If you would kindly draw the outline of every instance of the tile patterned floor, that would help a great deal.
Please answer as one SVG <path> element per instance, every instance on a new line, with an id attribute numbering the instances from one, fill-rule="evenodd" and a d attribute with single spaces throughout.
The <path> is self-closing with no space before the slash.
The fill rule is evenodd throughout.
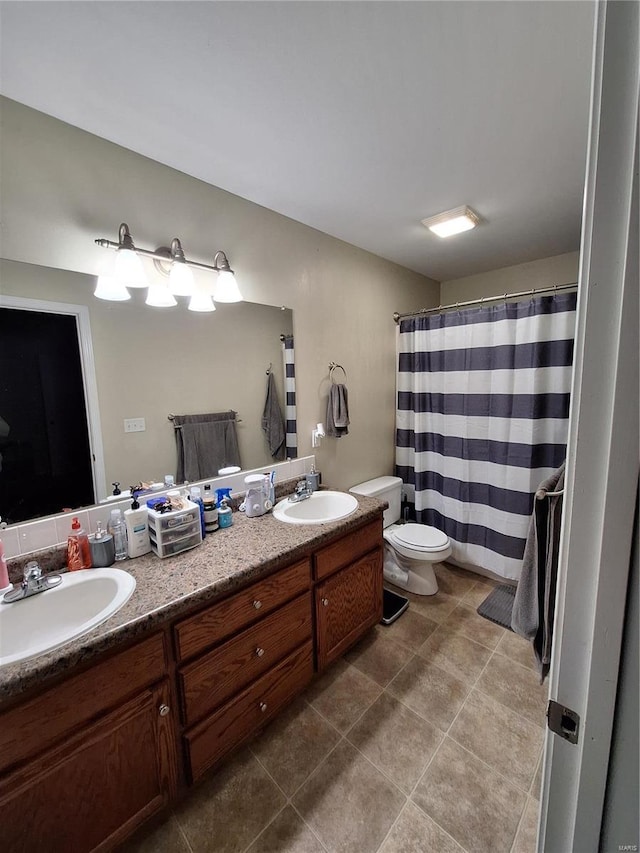
<path id="1" fill-rule="evenodd" d="M 478 616 L 475 609 L 492 589 L 490 581 L 446 565 L 438 572 L 439 592 L 435 597 L 410 596 L 410 608 L 392 627 L 377 626 L 258 736 L 221 768 L 210 773 L 174 811 L 145 827 L 123 848 L 128 853 L 384 853 L 534 853 L 547 687 L 540 687 L 529 643 Z"/>

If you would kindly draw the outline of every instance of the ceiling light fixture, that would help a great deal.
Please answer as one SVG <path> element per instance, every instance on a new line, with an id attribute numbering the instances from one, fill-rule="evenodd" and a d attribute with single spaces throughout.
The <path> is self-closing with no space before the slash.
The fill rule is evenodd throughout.
<path id="1" fill-rule="evenodd" d="M 422 220 L 422 224 L 427 228 L 440 237 L 446 237 L 467 231 L 473 228 L 478 224 L 480 220 L 478 216 L 472 209 L 465 205 Z"/>
<path id="2" fill-rule="evenodd" d="M 213 288 L 213 300 L 221 302 L 239 302 L 243 299 L 225 253 L 221 250 L 215 253 L 213 266 L 186 259 L 179 238 L 173 238 L 170 248 L 162 247 L 154 251 L 146 250 L 135 246 L 127 224 L 122 222 L 119 229 L 119 238 L 117 243 L 104 238 L 95 239 L 96 244 L 104 248 L 115 249 L 116 253 L 113 272 L 99 275 L 94 295 L 99 298 L 114 301 L 123 301 L 130 298 L 128 287 L 149 287 L 146 304 L 156 307 L 170 307 L 177 304 L 175 296 L 187 296 L 191 298 L 188 309 L 203 312 L 216 310 L 211 295 L 212 286 L 196 285 L 192 269 L 216 272 L 217 279 Z M 144 273 L 141 256 L 152 259 L 157 270 L 169 280 L 165 282 L 149 282 Z"/>

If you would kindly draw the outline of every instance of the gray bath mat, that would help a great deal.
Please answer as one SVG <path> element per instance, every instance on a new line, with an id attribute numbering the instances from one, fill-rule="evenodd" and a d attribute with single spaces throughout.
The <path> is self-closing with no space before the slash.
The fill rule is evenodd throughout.
<path id="1" fill-rule="evenodd" d="M 516 588 L 515 586 L 504 584 L 496 587 L 480 605 L 477 609 L 477 613 L 485 618 L 512 631 L 511 625 L 512 611 Z"/>

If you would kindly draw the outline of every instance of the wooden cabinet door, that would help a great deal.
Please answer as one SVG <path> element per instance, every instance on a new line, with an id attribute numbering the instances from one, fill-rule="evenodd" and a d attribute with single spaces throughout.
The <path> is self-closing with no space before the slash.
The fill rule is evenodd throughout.
<path id="1" fill-rule="evenodd" d="M 168 684 L 164 682 L 156 687 L 146 690 L 114 711 L 85 726 L 59 745 L 0 779 L 0 803 L 2 848 L 13 853 L 79 853 L 110 850 L 149 816 L 163 807 L 176 792 L 176 749 L 171 710 L 167 712 L 169 700 Z"/>
<path id="2" fill-rule="evenodd" d="M 347 567 L 316 586 L 315 599 L 317 641 L 317 671 L 323 671 L 329 663 L 338 657 L 368 629 L 378 622 L 382 616 L 382 548 L 377 548 Z"/>

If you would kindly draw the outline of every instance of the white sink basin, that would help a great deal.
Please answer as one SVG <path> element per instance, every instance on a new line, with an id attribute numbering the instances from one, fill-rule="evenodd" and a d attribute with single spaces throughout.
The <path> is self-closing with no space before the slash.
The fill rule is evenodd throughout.
<path id="1" fill-rule="evenodd" d="M 101 568 L 64 573 L 62 582 L 56 587 L 10 604 L 0 603 L 0 666 L 31 658 L 60 646 L 86 633 L 106 620 L 121 608 L 131 596 L 136 586 L 135 579 L 128 573 L 119 569 Z"/>
<path id="2" fill-rule="evenodd" d="M 321 524 L 336 521 L 346 517 L 353 513 L 358 508 L 358 500 L 352 495 L 343 492 L 327 491 L 315 491 L 309 498 L 295 502 L 287 498 L 279 502 L 273 509 L 273 515 L 277 520 L 292 524 Z"/>

